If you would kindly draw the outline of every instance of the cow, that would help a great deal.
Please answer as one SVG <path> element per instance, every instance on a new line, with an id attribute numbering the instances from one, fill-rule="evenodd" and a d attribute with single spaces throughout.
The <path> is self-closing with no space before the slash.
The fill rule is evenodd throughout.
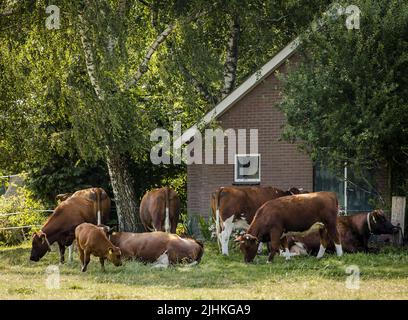
<path id="1" fill-rule="evenodd" d="M 176 192 L 172 189 L 168 187 L 164 187 L 148 191 L 142 198 L 140 205 L 140 219 L 146 231 L 163 231 L 172 233 L 176 233 L 177 224 L 179 219 L 180 209 L 180 200 Z"/>
<path id="2" fill-rule="evenodd" d="M 211 203 L 212 213 L 216 223 L 216 231 L 217 239 L 221 244 L 221 250 L 223 255 L 228 255 L 228 247 L 229 239 L 233 230 L 238 229 L 247 229 L 252 221 L 257 210 L 267 201 L 284 196 L 303 193 L 300 189 L 293 187 L 287 191 L 282 190 L 274 187 L 253 187 L 222 187 L 218 189 L 212 194 Z"/>
<path id="3" fill-rule="evenodd" d="M 372 234 L 378 235 L 383 234 L 394 234 L 399 232 L 400 228 L 393 225 L 385 216 L 383 211 L 379 209 L 366 213 L 359 213 L 349 216 L 339 216 L 337 222 L 337 229 L 340 235 L 342 245 L 344 252 L 350 253 L 363 252 L 369 252 L 368 241 Z M 303 237 L 295 236 L 288 237 L 288 244 L 291 252 L 297 251 L 301 248 L 303 248 L 302 254 L 316 254 L 319 249 L 319 233 L 312 233 Z M 331 241 L 327 249 L 333 252 L 334 246 Z"/>
<path id="4" fill-rule="evenodd" d="M 33 261 L 38 261 L 49 251 L 51 251 L 51 246 L 54 242 L 58 243 L 60 254 L 60 262 L 64 263 L 65 259 L 64 256 L 66 247 L 71 245 L 75 237 L 74 234 L 75 227 L 82 223 L 87 222 L 97 224 L 99 215 L 100 222 L 105 223 L 109 220 L 110 210 L 110 199 L 104 190 L 100 188 L 94 188 L 85 192 L 78 192 L 59 204 L 55 209 L 53 213 L 47 220 L 39 232 L 34 233 L 32 239 L 32 248 L 30 258 Z"/>
<path id="5" fill-rule="evenodd" d="M 338 208 L 338 201 L 335 192 L 316 192 L 310 193 L 287 196 L 268 201 L 258 209 L 252 222 L 247 231 L 247 233 L 237 238 L 240 248 L 244 255 L 244 260 L 248 263 L 252 262 L 257 252 L 258 242 L 270 242 L 271 251 L 268 258 L 268 262 L 272 262 L 275 254 L 278 251 L 282 241 L 288 254 L 288 246 L 285 242 L 285 236 L 292 232 L 306 232 L 310 229 L 319 229 L 320 237 L 320 248 L 317 257 L 319 258 L 323 257 L 325 250 L 328 245 L 330 238 L 334 243 L 338 257 L 343 254 L 339 236 L 336 227 Z"/>
<path id="6" fill-rule="evenodd" d="M 137 233 L 125 232 L 113 232 L 109 238 L 114 245 L 120 248 L 124 259 L 136 259 L 145 263 L 163 262 L 165 267 L 169 264 L 184 263 L 199 263 L 202 257 L 204 250 L 202 242 L 191 238 L 182 238 L 177 235 L 159 231 L 154 232 Z"/>
<path id="7" fill-rule="evenodd" d="M 104 263 L 106 259 L 113 263 L 116 267 L 122 265 L 121 258 L 121 250 L 116 246 L 114 246 L 107 236 L 104 228 L 90 223 L 82 223 L 75 228 L 75 238 L 77 243 L 81 264 L 81 271 L 85 272 L 90 261 L 90 256 L 93 255 L 99 258 L 102 270 L 105 271 Z"/>
<path id="8" fill-rule="evenodd" d="M 89 188 L 85 189 L 79 190 L 73 193 L 69 193 L 59 194 L 56 196 L 56 200 L 63 201 L 67 200 L 68 198 L 75 197 L 80 197 L 96 202 L 99 206 L 97 213 L 98 215 L 98 219 L 97 223 L 100 224 L 102 223 L 101 218 L 101 214 L 105 216 L 110 214 L 111 206 L 111 201 L 107 193 L 101 188 Z M 99 201 L 98 199 L 99 196 Z"/>

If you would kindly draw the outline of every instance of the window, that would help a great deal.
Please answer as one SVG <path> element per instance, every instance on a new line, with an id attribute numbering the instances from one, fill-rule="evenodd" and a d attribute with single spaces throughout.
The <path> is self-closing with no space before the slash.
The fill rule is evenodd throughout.
<path id="1" fill-rule="evenodd" d="M 260 183 L 261 179 L 260 173 L 261 167 L 260 158 L 260 154 L 235 154 L 234 173 L 234 182 L 240 184 L 256 184 Z"/>
<path id="2" fill-rule="evenodd" d="M 364 211 L 371 211 L 372 207 L 369 201 L 377 196 L 372 186 L 372 182 L 373 178 L 371 173 L 367 171 L 363 173 L 365 178 L 360 177 L 349 167 L 344 168 L 336 172 L 331 171 L 321 163 L 318 163 L 314 169 L 314 191 L 332 191 L 337 193 L 340 206 L 342 211 L 349 213 Z M 347 190 L 345 197 L 345 189 Z"/>

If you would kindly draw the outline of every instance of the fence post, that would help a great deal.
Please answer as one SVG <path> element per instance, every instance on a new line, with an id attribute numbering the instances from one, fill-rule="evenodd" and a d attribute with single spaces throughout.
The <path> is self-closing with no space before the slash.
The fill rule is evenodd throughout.
<path id="1" fill-rule="evenodd" d="M 405 217 L 406 201 L 406 197 L 398 196 L 393 196 L 392 199 L 391 221 L 394 225 L 398 225 L 402 228 L 402 232 L 404 232 L 405 228 Z M 400 239 L 400 234 L 399 234 L 394 237 L 394 240 L 398 240 L 399 243 L 402 243 L 404 235 L 405 234 L 402 235 L 402 239 Z"/>

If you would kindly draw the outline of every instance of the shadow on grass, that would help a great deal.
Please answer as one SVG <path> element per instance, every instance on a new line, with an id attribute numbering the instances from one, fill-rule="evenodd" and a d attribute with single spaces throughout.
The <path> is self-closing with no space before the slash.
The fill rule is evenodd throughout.
<path id="1" fill-rule="evenodd" d="M 135 261 L 125 263 L 120 267 L 115 267 L 107 262 L 106 272 L 102 272 L 97 258 L 93 258 L 86 273 L 81 273 L 77 253 L 74 254 L 74 262 L 60 266 L 61 276 L 75 276 L 85 280 L 101 283 L 115 283 L 130 286 L 150 286 L 168 288 L 226 288 L 236 285 L 244 285 L 250 282 L 277 282 L 290 279 L 291 281 L 323 278 L 343 281 L 346 275 L 345 268 L 351 265 L 357 265 L 360 269 L 362 279 L 396 279 L 408 277 L 408 249 L 387 250 L 378 254 L 345 254 L 341 259 L 333 255 L 327 255 L 322 260 L 318 260 L 314 257 L 295 257 L 289 261 L 277 256 L 272 264 L 266 264 L 267 256 L 258 256 L 253 264 L 244 264 L 242 255 L 237 249 L 233 248 L 230 256 L 226 257 L 219 254 L 217 246 L 212 243 L 206 243 L 204 256 L 200 264 L 194 267 L 178 266 L 173 266 L 166 269 L 156 269 Z M 59 255 L 57 251 L 49 253 L 37 263 L 29 261 L 30 247 L 25 245 L 20 247 L 6 248 L 0 248 L 0 271 L 4 274 L 22 274 L 26 276 L 44 274 L 44 270 L 51 264 L 58 265 Z"/>

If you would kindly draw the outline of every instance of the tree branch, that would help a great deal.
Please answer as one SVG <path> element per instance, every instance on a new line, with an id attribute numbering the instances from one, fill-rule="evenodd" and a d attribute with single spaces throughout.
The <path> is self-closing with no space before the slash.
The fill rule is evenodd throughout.
<path id="1" fill-rule="evenodd" d="M 88 75 L 94 90 L 99 100 L 104 101 L 104 93 L 100 85 L 98 80 L 95 61 L 93 52 L 92 43 L 87 34 L 88 29 L 86 20 L 83 18 L 82 14 L 79 14 L 80 25 L 79 28 L 81 40 L 82 45 L 84 53 L 86 66 Z"/>
<path id="2" fill-rule="evenodd" d="M 205 85 L 199 82 L 183 65 L 179 64 L 178 65 L 179 69 L 184 76 L 189 80 L 195 89 L 209 104 L 214 106 L 217 104 L 219 99 L 211 94 L 210 93 L 205 86 Z"/>
<path id="3" fill-rule="evenodd" d="M 138 68 L 137 72 L 131 81 L 127 84 L 126 88 L 128 89 L 131 87 L 136 85 L 141 78 L 148 70 L 148 66 L 153 55 L 157 50 L 160 46 L 175 29 L 177 25 L 177 21 L 175 21 L 168 25 L 157 37 L 149 47 L 147 52 Z M 188 23 L 197 19 L 207 13 L 205 12 L 200 12 L 190 16 L 186 18 L 185 22 Z"/>
<path id="4" fill-rule="evenodd" d="M 230 22 L 230 36 L 227 47 L 227 53 L 225 62 L 224 67 L 224 83 L 223 87 L 221 91 L 221 99 L 225 98 L 234 88 L 236 78 L 236 74 L 238 57 L 238 42 L 240 31 L 240 23 L 238 15 L 234 15 Z"/>
<path id="5" fill-rule="evenodd" d="M 123 18 L 126 12 L 127 6 L 127 0 L 119 0 L 118 9 L 118 15 Z"/>

